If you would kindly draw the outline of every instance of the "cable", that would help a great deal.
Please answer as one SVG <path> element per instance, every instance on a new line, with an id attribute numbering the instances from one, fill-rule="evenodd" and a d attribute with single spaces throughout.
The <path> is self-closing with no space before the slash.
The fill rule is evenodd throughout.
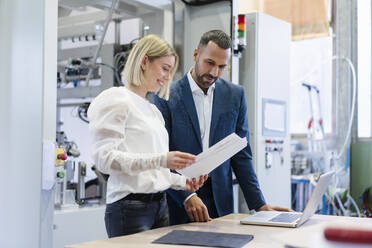
<path id="1" fill-rule="evenodd" d="M 133 45 L 133 44 L 137 43 L 134 41 L 138 41 L 142 38 L 141 37 L 137 37 L 139 38 L 136 38 L 130 41 L 129 43 L 132 47 Z M 130 50 L 132 48 L 131 46 Z"/>
<path id="2" fill-rule="evenodd" d="M 102 65 L 107 67 L 113 70 L 115 78 L 116 82 L 117 80 L 117 85 L 122 85 L 121 81 L 121 77 L 119 72 L 118 69 L 113 66 L 103 63 L 97 63 L 97 65 Z"/>
<path id="3" fill-rule="evenodd" d="M 114 57 L 114 66 L 118 71 L 118 73 L 123 71 L 124 68 L 130 53 L 131 49 L 130 47 L 129 50 L 124 51 L 116 54 Z M 121 80 L 121 84 L 124 85 L 124 84 Z"/>
<path id="4" fill-rule="evenodd" d="M 345 60 L 348 64 L 350 68 L 352 73 L 353 85 L 353 92 L 352 105 L 349 123 L 348 126 L 347 135 L 346 135 L 344 143 L 340 151 L 341 152 L 337 154 L 336 157 L 339 158 L 342 156 L 345 151 L 348 141 L 350 137 L 352 125 L 354 117 L 355 104 L 356 98 L 356 77 L 355 68 L 351 61 L 348 58 L 344 57 L 333 56 L 332 59 L 336 59 Z"/>
<path id="5" fill-rule="evenodd" d="M 90 105 L 90 103 L 85 103 L 79 106 L 77 111 L 78 113 L 79 118 L 83 121 L 87 123 L 89 123 L 89 121 L 87 115 L 87 111 Z"/>
<path id="6" fill-rule="evenodd" d="M 336 199 L 338 203 L 340 211 L 343 216 L 345 216 L 346 211 L 342 203 L 342 202 L 337 193 L 335 193 L 334 196 Z"/>
<path id="7" fill-rule="evenodd" d="M 358 217 L 361 217 L 361 214 L 359 208 L 354 200 L 350 195 L 348 192 L 347 197 L 351 202 L 357 212 Z"/>

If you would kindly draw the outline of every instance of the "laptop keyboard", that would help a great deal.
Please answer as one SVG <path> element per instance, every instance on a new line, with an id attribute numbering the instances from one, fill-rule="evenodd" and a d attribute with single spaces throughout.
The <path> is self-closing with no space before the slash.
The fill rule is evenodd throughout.
<path id="1" fill-rule="evenodd" d="M 293 222 L 299 218 L 302 214 L 300 213 L 282 213 L 280 214 L 269 220 L 269 221 L 276 222 L 286 222 L 290 223 Z"/>

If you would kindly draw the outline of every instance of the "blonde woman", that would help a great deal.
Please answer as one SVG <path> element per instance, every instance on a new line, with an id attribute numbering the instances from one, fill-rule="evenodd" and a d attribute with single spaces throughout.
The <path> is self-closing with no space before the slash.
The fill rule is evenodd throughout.
<path id="1" fill-rule="evenodd" d="M 190 154 L 177 151 L 169 153 L 168 144 L 168 135 L 164 125 L 164 120 L 161 114 L 155 106 L 146 100 L 146 93 L 151 92 L 159 92 L 160 97 L 167 98 L 169 93 L 168 85 L 174 74 L 178 65 L 178 56 L 170 45 L 162 39 L 154 35 L 148 35 L 140 40 L 131 51 L 122 75 L 126 83 L 126 87 L 115 87 L 104 91 L 93 100 L 88 110 L 89 126 L 93 143 L 93 156 L 99 170 L 109 175 L 107 190 L 107 203 L 105 215 L 105 224 L 109 238 L 113 237 L 135 233 L 154 228 L 165 226 L 169 224 L 168 209 L 164 191 L 170 188 L 178 190 L 182 189 L 194 192 L 203 184 L 207 176 L 192 180 L 171 172 L 170 169 L 180 169 L 191 165 L 195 160 L 195 156 Z"/>

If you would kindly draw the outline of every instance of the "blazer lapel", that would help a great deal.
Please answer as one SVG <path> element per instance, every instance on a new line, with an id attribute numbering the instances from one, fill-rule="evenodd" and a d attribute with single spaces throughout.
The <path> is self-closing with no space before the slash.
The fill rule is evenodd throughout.
<path id="1" fill-rule="evenodd" d="M 196 109 L 191 90 L 186 74 L 182 80 L 181 87 L 181 92 L 182 96 L 181 98 L 184 104 L 186 111 L 188 114 L 192 124 L 195 133 L 200 146 L 202 148 L 201 136 L 200 132 L 200 128 L 198 119 Z"/>
<path id="2" fill-rule="evenodd" d="M 220 118 L 221 111 L 223 108 L 223 91 L 221 88 L 222 84 L 221 84 L 218 79 L 215 83 L 215 87 L 214 91 L 212 109 L 212 115 L 210 128 L 209 145 L 210 146 L 214 145 L 213 144 L 215 135 L 217 130 L 216 129 L 218 122 Z"/>

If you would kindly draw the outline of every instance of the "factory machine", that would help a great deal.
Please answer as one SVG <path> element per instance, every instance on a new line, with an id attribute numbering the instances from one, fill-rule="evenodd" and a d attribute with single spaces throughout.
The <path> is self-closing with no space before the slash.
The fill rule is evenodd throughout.
<path id="1" fill-rule="evenodd" d="M 253 153 L 253 161 L 261 189 L 268 204 L 282 206 L 291 208 L 291 187 L 290 170 L 291 166 L 290 153 L 289 108 L 289 84 L 290 80 L 289 67 L 289 61 L 291 34 L 291 25 L 286 22 L 265 14 L 259 12 L 246 14 L 246 18 L 245 23 L 247 35 L 247 48 L 240 59 L 239 76 L 239 83 L 245 87 L 248 111 L 250 135 L 250 139 Z M 246 208 L 244 202 L 240 202 L 240 211 Z"/>

